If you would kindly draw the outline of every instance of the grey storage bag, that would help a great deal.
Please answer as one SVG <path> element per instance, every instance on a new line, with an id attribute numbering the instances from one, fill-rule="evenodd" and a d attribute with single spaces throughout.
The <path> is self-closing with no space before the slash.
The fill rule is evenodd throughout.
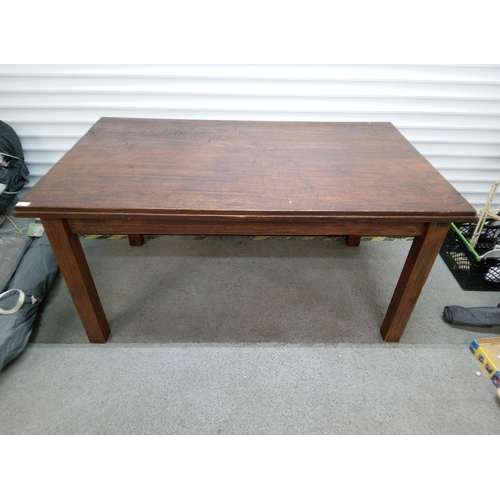
<path id="1" fill-rule="evenodd" d="M 20 219 L 16 218 L 11 215 L 6 215 L 0 227 L 0 293 L 4 290 L 8 283 L 11 279 L 20 261 L 32 242 L 32 238 L 27 235 L 29 224 L 35 219 Z"/>
<path id="2" fill-rule="evenodd" d="M 0 370 L 22 352 L 26 346 L 33 329 L 33 325 L 41 302 L 45 294 L 51 286 L 58 272 L 58 266 L 46 235 L 34 240 L 22 258 L 12 278 L 7 286 L 7 290 L 0 294 Z"/>
<path id="3" fill-rule="evenodd" d="M 471 307 L 467 308 L 455 305 L 445 306 L 443 313 L 443 319 L 449 324 L 461 326 L 469 326 L 489 328 L 496 326 L 500 326 L 500 304 L 496 307 Z"/>

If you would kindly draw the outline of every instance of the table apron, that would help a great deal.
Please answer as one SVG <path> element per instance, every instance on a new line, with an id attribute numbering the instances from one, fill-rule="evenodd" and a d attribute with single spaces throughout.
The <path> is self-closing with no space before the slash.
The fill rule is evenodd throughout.
<path id="1" fill-rule="evenodd" d="M 418 236 L 424 234 L 425 229 L 430 221 L 422 221 L 358 218 L 330 218 L 288 217 L 272 216 L 259 218 L 250 216 L 228 217 L 200 216 L 195 217 L 183 216 L 169 216 L 147 217 L 122 216 L 106 218 L 67 218 L 70 230 L 74 234 L 131 234 L 224 235 L 341 235 L 353 234 L 369 236 Z"/>

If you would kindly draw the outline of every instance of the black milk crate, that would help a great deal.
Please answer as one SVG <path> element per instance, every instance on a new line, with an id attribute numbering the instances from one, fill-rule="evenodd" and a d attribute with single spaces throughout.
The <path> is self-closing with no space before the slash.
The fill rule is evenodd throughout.
<path id="1" fill-rule="evenodd" d="M 492 258 L 482 259 L 481 255 L 495 248 L 500 231 L 499 227 L 490 227 L 484 226 L 475 249 L 469 243 L 475 228 L 475 224 L 469 223 L 465 224 L 452 224 L 440 251 L 441 256 L 463 290 L 474 291 L 500 291 L 500 258 Z"/>
<path id="2" fill-rule="evenodd" d="M 475 250 L 480 256 L 490 250 L 494 249 L 497 244 L 500 234 L 500 228 L 495 220 L 491 219 L 487 219 L 479 236 L 479 238 L 475 247 Z M 471 240 L 477 225 L 474 223 L 463 223 L 455 225 L 456 227 L 467 240 Z"/>

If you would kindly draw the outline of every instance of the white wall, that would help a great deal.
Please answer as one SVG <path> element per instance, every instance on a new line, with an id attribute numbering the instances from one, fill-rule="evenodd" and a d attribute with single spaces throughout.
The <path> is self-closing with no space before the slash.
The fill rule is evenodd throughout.
<path id="1" fill-rule="evenodd" d="M 0 65 L 0 119 L 11 125 L 21 138 L 31 176 L 30 187 L 102 116 L 203 119 L 352 121 L 391 121 L 436 168 L 478 209 L 483 205 L 492 183 L 500 179 L 500 66 L 347 65 L 310 66 L 248 65 L 244 66 L 198 65 Z"/>

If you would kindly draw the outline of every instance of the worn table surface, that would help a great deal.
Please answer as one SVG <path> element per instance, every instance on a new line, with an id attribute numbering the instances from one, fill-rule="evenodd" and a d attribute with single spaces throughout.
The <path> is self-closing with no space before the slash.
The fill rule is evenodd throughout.
<path id="1" fill-rule="evenodd" d="M 476 220 L 476 211 L 448 182 L 390 123 L 341 123 L 204 121 L 101 118 L 88 132 L 40 181 L 16 207 L 15 215 L 41 218 L 62 272 L 90 341 L 106 342 L 110 329 L 78 237 L 80 233 L 127 234 L 132 245 L 142 245 L 144 234 L 203 234 L 346 235 L 348 245 L 358 245 L 362 235 L 385 235 L 414 236 L 413 242 L 381 327 L 382 338 L 387 341 L 398 341 L 402 335 L 451 223 Z"/>
<path id="2" fill-rule="evenodd" d="M 38 183 L 24 198 L 31 206 L 18 209 L 19 214 L 41 215 L 65 212 L 91 213 L 116 212 L 251 214 L 344 214 L 430 216 L 452 221 L 476 215 L 470 205 L 414 147 L 389 123 L 234 122 L 220 121 L 161 120 L 102 118 L 89 131 Z"/>

